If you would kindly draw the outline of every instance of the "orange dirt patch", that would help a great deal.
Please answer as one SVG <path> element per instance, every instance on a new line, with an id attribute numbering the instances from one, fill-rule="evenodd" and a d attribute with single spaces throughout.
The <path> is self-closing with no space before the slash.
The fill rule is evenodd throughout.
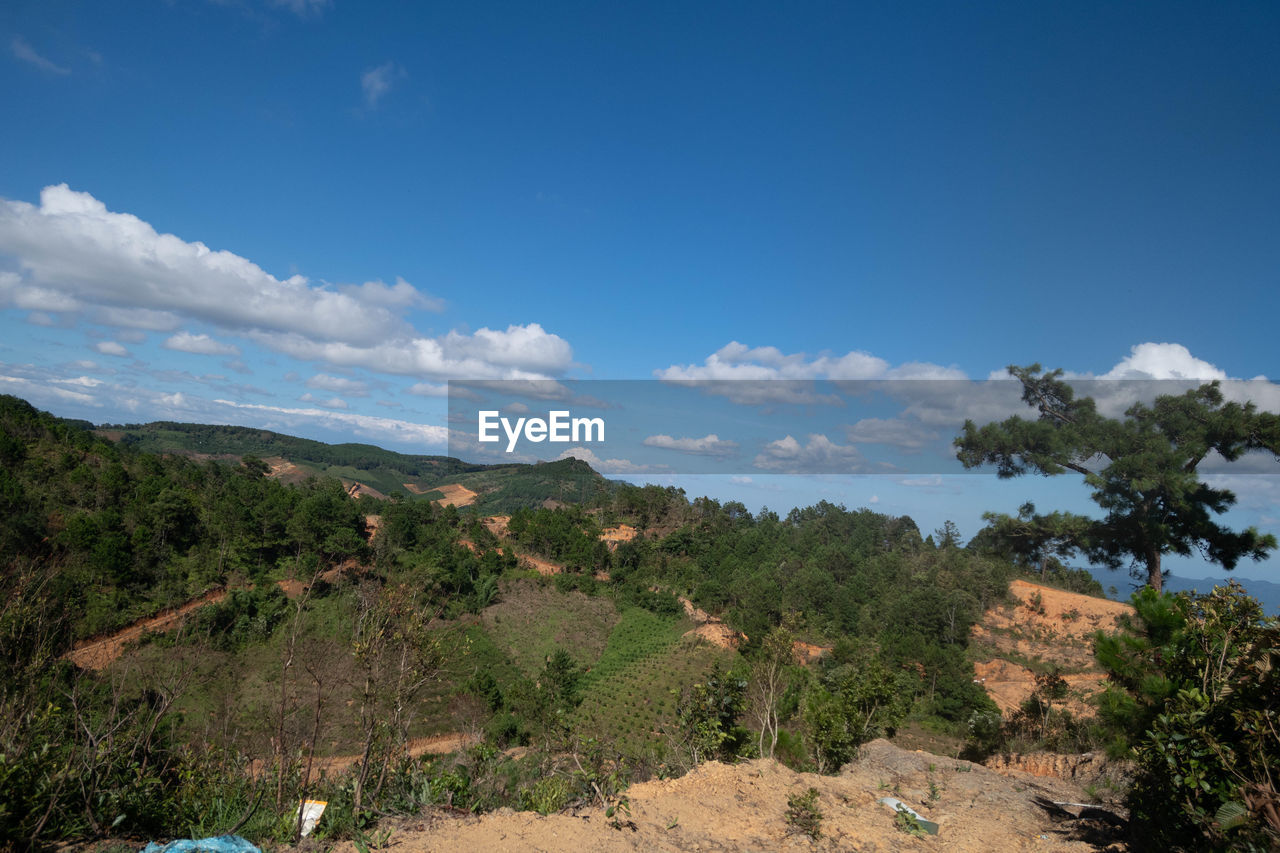
<path id="1" fill-rule="evenodd" d="M 620 543 L 632 541 L 637 535 L 639 530 L 629 525 L 621 524 L 617 526 L 602 529 L 599 539 L 606 543 L 610 551 L 616 550 Z"/>
<path id="2" fill-rule="evenodd" d="M 490 532 L 499 538 L 503 538 L 507 536 L 508 532 L 508 525 L 510 520 L 510 516 L 503 515 L 483 518 L 482 522 Z"/>
<path id="3" fill-rule="evenodd" d="M 432 491 L 439 491 L 445 496 L 434 502 L 442 506 L 450 506 L 463 507 L 471 505 L 477 497 L 477 493 L 458 484 L 451 484 L 435 487 Z"/>
<path id="4" fill-rule="evenodd" d="M 281 457 L 270 457 L 263 460 L 269 467 L 268 476 L 279 480 L 291 481 L 303 479 L 305 474 L 299 467 Z"/>
<path id="5" fill-rule="evenodd" d="M 685 637 L 694 635 L 723 648 L 736 649 L 747 640 L 746 636 L 728 627 L 717 617 L 711 615 L 693 605 L 689 598 L 677 597 L 687 616 L 698 626 L 685 633 Z M 655 587 L 651 591 L 659 591 Z"/>
<path id="6" fill-rule="evenodd" d="M 141 620 L 109 636 L 83 641 L 65 656 L 78 666 L 85 669 L 102 670 L 119 658 L 126 644 L 137 640 L 147 633 L 165 631 L 180 624 L 189 613 L 204 606 L 222 601 L 227 595 L 226 590 L 213 590 L 178 607 L 163 611 L 155 616 Z"/>
<path id="7" fill-rule="evenodd" d="M 405 753 L 410 757 L 416 758 L 424 755 L 445 755 L 467 748 L 479 740 L 474 736 L 458 733 L 449 733 L 412 739 L 408 743 Z M 323 772 L 331 776 L 346 771 L 358 762 L 363 756 L 357 754 L 337 756 L 317 757 L 312 766 L 313 774 Z"/>
<path id="8" fill-rule="evenodd" d="M 364 517 L 367 535 L 367 539 L 371 540 L 377 533 L 381 525 L 381 515 L 368 515 Z"/>
<path id="9" fill-rule="evenodd" d="M 683 607 L 687 617 L 696 623 L 701 624 L 720 621 L 699 608 L 695 607 L 689 599 L 682 597 L 677 598 Z M 657 588 L 652 588 L 651 591 L 658 592 Z"/>
<path id="10" fill-rule="evenodd" d="M 415 483 L 403 483 L 402 485 L 406 490 L 415 495 L 421 495 L 434 490 Z"/>
<path id="11" fill-rule="evenodd" d="M 975 663 L 975 681 L 981 683 L 1005 715 L 1016 711 L 1035 689 L 1034 673 L 1024 666 L 1006 658 L 1038 660 L 1068 671 L 1062 676 L 1070 687 L 1066 707 L 1077 715 L 1094 713 L 1089 698 L 1104 689 L 1106 678 L 1094 662 L 1091 639 L 1096 631 L 1112 632 L 1118 629 L 1119 620 L 1132 609 L 1127 604 L 1064 591 L 1018 579 L 1011 582 L 1010 589 L 1014 604 L 992 607 L 973 630 L 973 641 L 994 649 L 997 658 Z"/>
<path id="12" fill-rule="evenodd" d="M 386 496 L 377 490 L 358 481 L 342 480 L 348 495 L 353 498 L 370 497 L 381 500 L 386 499 Z"/>
<path id="13" fill-rule="evenodd" d="M 1050 814 L 1036 801 L 1083 802 L 1085 794 L 1078 784 L 1054 778 L 1006 777 L 978 764 L 903 750 L 881 739 L 864 746 L 860 758 L 837 775 L 799 774 L 768 758 L 729 765 L 708 761 L 680 778 L 641 782 L 627 788 L 628 810 L 609 815 L 598 802 L 551 815 L 503 810 L 479 816 L 428 812 L 397 824 L 393 842 L 398 853 L 433 851 L 680 851 L 703 850 L 728 851 L 954 851 L 958 853 L 987 853 L 991 851 L 1124 851 L 1126 845 L 1106 832 L 1084 833 L 1073 819 Z M 788 799 L 812 787 L 818 792 L 817 809 L 822 813 L 821 838 L 812 842 L 786 820 Z M 893 793 L 940 828 L 937 837 L 914 838 L 900 830 L 892 810 L 877 800 Z M 350 853 L 356 849 L 351 841 L 336 844 L 333 853 Z"/>
<path id="14" fill-rule="evenodd" d="M 218 603 L 226 598 L 227 590 L 220 589 L 209 592 L 178 607 L 165 610 L 154 616 L 140 620 L 108 636 L 81 641 L 64 657 L 84 669 L 102 670 L 119 658 L 128 643 L 136 641 L 146 634 L 167 631 L 181 624 L 191 612 L 205 606 Z M 298 579 L 277 580 L 276 585 L 290 598 L 297 598 L 305 592 L 309 585 Z M 321 580 L 332 583 L 339 579 L 344 570 L 349 570 L 356 566 L 353 560 L 342 566 L 329 569 L 319 576 Z"/>
<path id="15" fill-rule="evenodd" d="M 682 635 L 686 637 L 693 635 L 701 638 L 717 646 L 728 649 L 737 649 L 746 639 L 745 635 L 730 628 L 721 621 L 718 620 L 702 624 Z"/>
<path id="16" fill-rule="evenodd" d="M 563 572 L 563 566 L 554 563 L 536 556 L 524 554 L 519 556 L 519 561 L 524 568 L 530 568 L 545 576 L 550 576 Z"/>
<path id="17" fill-rule="evenodd" d="M 827 654 L 832 651 L 832 647 L 825 647 L 812 644 L 801 641 L 795 641 L 793 644 L 793 653 L 797 659 L 804 665 L 808 665 L 815 662 Z"/>
<path id="18" fill-rule="evenodd" d="M 1035 688 L 1035 675 L 1031 670 L 1008 661 L 999 658 L 986 662 L 974 662 L 975 680 L 983 686 L 1005 716 L 1017 711 L 1031 695 Z M 1065 674 L 1061 676 L 1068 685 L 1068 695 L 1064 706 L 1076 716 L 1094 714 L 1094 709 L 1086 699 L 1104 690 L 1107 676 L 1099 672 Z"/>

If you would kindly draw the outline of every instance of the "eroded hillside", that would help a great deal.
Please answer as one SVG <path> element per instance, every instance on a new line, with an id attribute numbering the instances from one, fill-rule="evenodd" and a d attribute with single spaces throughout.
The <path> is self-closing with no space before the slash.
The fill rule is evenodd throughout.
<path id="1" fill-rule="evenodd" d="M 1102 689 L 1105 676 L 1094 661 L 1092 637 L 1099 630 L 1110 632 L 1117 629 L 1119 619 L 1133 609 L 1127 604 L 1065 591 L 1023 580 L 1013 580 L 1010 585 L 1011 602 L 1003 603 L 988 610 L 972 631 L 972 642 L 978 659 L 974 666 L 975 676 L 1005 715 L 1016 710 L 1035 690 L 1035 675 L 1056 669 L 1069 686 L 1068 707 L 1074 712 L 1092 712 L 1087 700 Z"/>

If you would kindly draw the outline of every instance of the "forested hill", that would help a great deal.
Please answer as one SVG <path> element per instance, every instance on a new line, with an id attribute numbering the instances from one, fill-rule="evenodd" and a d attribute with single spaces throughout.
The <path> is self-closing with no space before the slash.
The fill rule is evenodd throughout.
<path id="1" fill-rule="evenodd" d="M 383 494 L 439 498 L 436 487 L 457 484 L 477 493 L 476 507 L 491 513 L 505 513 L 522 506 L 537 506 L 546 501 L 583 502 L 609 492 L 615 485 L 592 470 L 587 463 L 572 459 L 534 465 L 524 464 L 481 465 L 446 456 L 404 454 L 361 443 L 330 444 L 248 427 L 164 422 L 107 426 L 96 430 L 97 434 L 138 450 L 198 458 L 240 458 L 248 456 L 289 463 L 290 479 L 297 481 L 311 475 L 327 475 L 363 485 Z"/>

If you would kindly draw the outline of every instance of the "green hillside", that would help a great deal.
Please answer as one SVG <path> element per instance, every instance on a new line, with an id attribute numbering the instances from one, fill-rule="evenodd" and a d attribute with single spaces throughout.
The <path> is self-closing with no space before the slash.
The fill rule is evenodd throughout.
<path id="1" fill-rule="evenodd" d="M 246 456 L 287 461 L 298 470 L 290 472 L 290 479 L 299 480 L 311 475 L 327 475 L 367 486 L 383 494 L 433 499 L 441 496 L 430 491 L 440 485 L 459 484 L 478 493 L 475 509 L 492 514 L 508 513 L 521 507 L 537 507 L 548 501 L 581 503 L 608 493 L 617 486 L 596 473 L 586 463 L 573 459 L 537 464 L 485 465 L 468 463 L 453 457 L 405 454 L 359 443 L 330 444 L 259 429 L 234 426 L 157 422 L 140 425 L 108 425 L 97 430 L 97 434 L 143 452 L 203 458 L 239 459 Z"/>

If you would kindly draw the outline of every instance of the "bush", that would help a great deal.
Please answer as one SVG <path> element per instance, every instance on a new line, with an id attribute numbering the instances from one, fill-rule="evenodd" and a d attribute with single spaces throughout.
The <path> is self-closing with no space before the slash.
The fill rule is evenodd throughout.
<path id="1" fill-rule="evenodd" d="M 1099 658 L 1131 686 L 1128 697 L 1111 696 L 1105 708 L 1113 719 L 1144 727 L 1127 729 L 1138 766 L 1129 802 L 1135 831 L 1153 844 L 1191 849 L 1276 848 L 1280 843 L 1280 784 L 1274 770 L 1280 763 L 1280 637 L 1280 618 L 1263 616 L 1261 606 L 1233 582 L 1202 596 L 1159 596 L 1147 590 L 1133 597 L 1142 623 L 1134 634 L 1099 644 Z M 1155 671 L 1141 672 L 1140 665 L 1146 661 Z"/>

